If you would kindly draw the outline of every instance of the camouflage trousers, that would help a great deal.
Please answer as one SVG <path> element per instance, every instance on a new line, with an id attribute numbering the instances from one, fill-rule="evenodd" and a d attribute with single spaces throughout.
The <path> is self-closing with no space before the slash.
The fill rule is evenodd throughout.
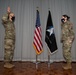
<path id="1" fill-rule="evenodd" d="M 11 39 L 5 39 L 4 42 L 4 62 L 11 62 L 13 58 L 15 45 L 15 40 Z"/>
<path id="2" fill-rule="evenodd" d="M 63 50 L 63 57 L 65 58 L 66 62 L 72 62 L 71 57 L 71 53 L 72 41 L 70 40 L 65 40 L 67 41 L 63 41 L 63 48 L 62 46 Z"/>

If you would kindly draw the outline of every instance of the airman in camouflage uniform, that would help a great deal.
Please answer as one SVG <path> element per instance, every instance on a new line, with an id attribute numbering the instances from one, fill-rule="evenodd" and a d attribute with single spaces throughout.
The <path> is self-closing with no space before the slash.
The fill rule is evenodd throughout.
<path id="1" fill-rule="evenodd" d="M 11 12 L 10 11 L 10 7 L 8 7 L 7 10 L 7 14 L 3 15 L 2 20 L 3 26 L 4 24 L 5 32 L 4 45 L 4 51 L 5 49 L 4 54 L 4 64 L 5 62 L 4 67 L 9 68 L 15 67 L 13 66 L 15 65 L 11 64 L 11 62 L 13 58 L 14 51 L 15 45 L 15 30 L 14 21 L 15 17 L 13 13 Z"/>
<path id="2" fill-rule="evenodd" d="M 72 68 L 71 61 L 72 63 L 71 56 L 71 50 L 72 44 L 74 40 L 74 36 L 73 25 L 70 21 L 70 19 L 69 21 L 70 17 L 66 15 L 63 15 L 61 21 L 62 21 L 61 28 L 62 33 L 61 37 L 61 41 L 63 44 L 62 49 L 63 47 L 63 55 L 67 63 L 63 68 L 66 69 L 71 69 Z"/>

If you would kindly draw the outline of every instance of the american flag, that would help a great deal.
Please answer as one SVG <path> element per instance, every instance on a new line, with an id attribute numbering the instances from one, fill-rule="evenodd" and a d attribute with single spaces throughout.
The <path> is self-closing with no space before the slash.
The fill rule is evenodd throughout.
<path id="1" fill-rule="evenodd" d="M 36 22 L 34 34 L 34 38 L 33 45 L 35 49 L 36 53 L 36 54 L 40 54 L 44 51 L 43 50 L 42 37 L 41 27 L 40 20 L 39 11 L 37 9 L 36 18 Z"/>

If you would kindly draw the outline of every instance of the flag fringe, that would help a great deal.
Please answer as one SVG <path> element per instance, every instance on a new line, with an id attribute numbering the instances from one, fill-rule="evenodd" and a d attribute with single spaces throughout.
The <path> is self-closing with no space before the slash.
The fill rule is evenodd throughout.
<path id="1" fill-rule="evenodd" d="M 49 51 L 51 50 L 49 49 L 47 44 L 45 43 L 48 49 L 50 54 L 54 54 L 55 53 L 59 51 L 57 50 L 56 50 L 53 52 Z"/>
<path id="2" fill-rule="evenodd" d="M 55 52 L 50 52 L 50 54 L 53 54 L 57 52 L 58 50 L 53 51 Z"/>
<path id="3" fill-rule="evenodd" d="M 44 51 L 42 50 L 38 52 L 34 44 L 33 45 L 33 46 L 36 52 L 36 54 L 40 54 Z"/>

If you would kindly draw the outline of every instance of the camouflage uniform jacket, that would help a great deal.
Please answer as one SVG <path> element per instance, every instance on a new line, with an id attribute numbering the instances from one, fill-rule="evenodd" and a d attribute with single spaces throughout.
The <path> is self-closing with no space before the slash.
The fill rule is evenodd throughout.
<path id="1" fill-rule="evenodd" d="M 5 39 L 11 39 L 15 40 L 15 27 L 13 22 L 8 19 L 8 14 L 4 14 L 6 15 L 3 15 L 2 20 L 3 26 L 4 24 L 5 32 Z"/>
<path id="2" fill-rule="evenodd" d="M 61 41 L 72 40 L 74 39 L 74 35 L 73 26 L 71 22 L 69 21 L 66 22 L 61 24 L 61 29 L 62 33 L 61 37 Z"/>

